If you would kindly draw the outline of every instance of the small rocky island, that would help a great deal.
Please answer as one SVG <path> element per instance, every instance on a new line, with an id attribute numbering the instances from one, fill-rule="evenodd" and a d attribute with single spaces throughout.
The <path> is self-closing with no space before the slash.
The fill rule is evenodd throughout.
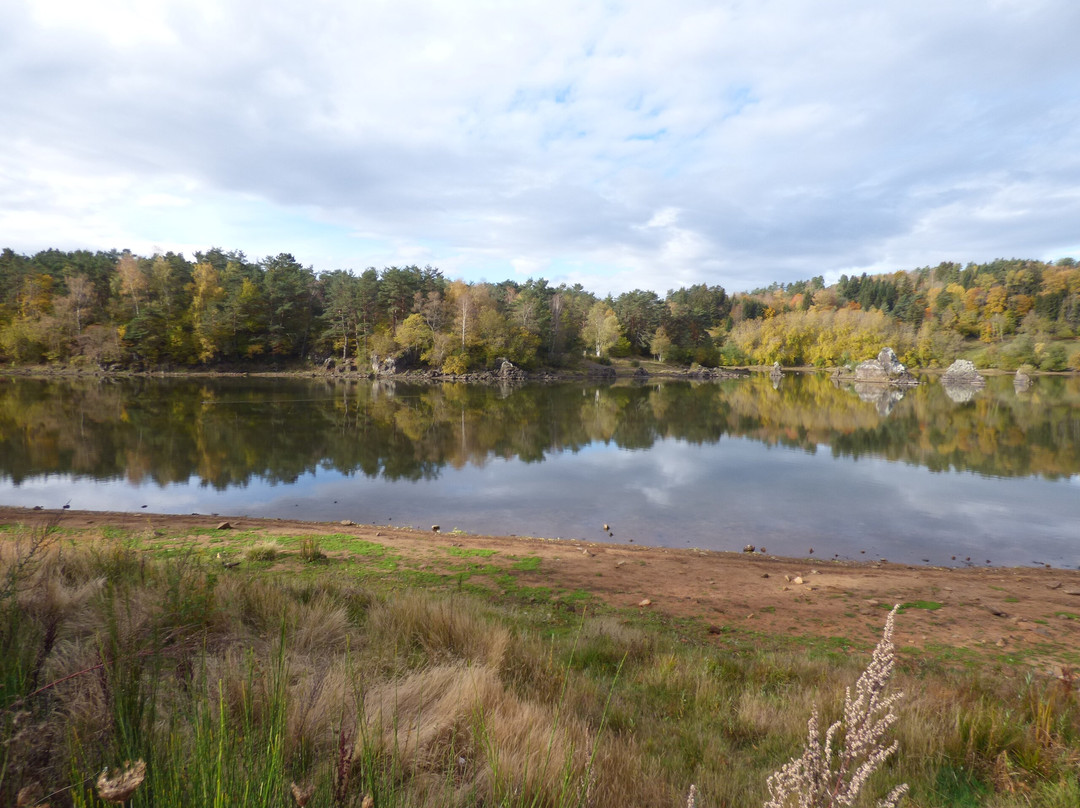
<path id="1" fill-rule="evenodd" d="M 904 387 L 919 385 L 919 380 L 907 370 L 906 366 L 900 362 L 892 348 L 886 347 L 881 350 L 876 358 L 862 362 L 852 370 L 844 368 L 838 369 L 834 376 L 842 381 L 852 381 L 858 383 L 870 383 Z"/>
<path id="2" fill-rule="evenodd" d="M 986 384 L 985 380 L 977 371 L 974 364 L 968 360 L 955 360 L 941 377 L 941 384 L 949 398 L 955 403 L 965 403 L 972 400 L 978 391 L 984 388 Z"/>
<path id="3" fill-rule="evenodd" d="M 942 376 L 941 381 L 943 385 L 956 387 L 965 386 L 980 388 L 984 387 L 986 383 L 984 378 L 977 371 L 975 365 L 971 361 L 958 359 L 952 363 Z"/>

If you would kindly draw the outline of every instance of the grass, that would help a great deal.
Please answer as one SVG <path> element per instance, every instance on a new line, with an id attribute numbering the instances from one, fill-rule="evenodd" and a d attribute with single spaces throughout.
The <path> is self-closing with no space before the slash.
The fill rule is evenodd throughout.
<path id="1" fill-rule="evenodd" d="M 443 548 L 446 553 L 452 556 L 465 558 L 470 557 L 481 557 L 486 558 L 497 554 L 498 551 L 482 548 L 469 548 L 447 547 Z"/>
<path id="2" fill-rule="evenodd" d="M 900 613 L 908 609 L 918 609 L 930 611 L 935 611 L 942 608 L 943 604 L 939 602 L 933 601 L 918 600 L 901 604 Z"/>
<path id="3" fill-rule="evenodd" d="M 261 536 L 231 536 L 208 547 L 133 534 L 71 538 L 48 526 L 3 532 L 0 547 L 0 805 L 14 805 L 20 789 L 35 788 L 56 805 L 99 806 L 93 782 L 101 770 L 144 759 L 147 772 L 130 805 L 291 805 L 290 784 L 313 789 L 309 806 L 360 806 L 369 795 L 377 806 L 682 806 L 693 782 L 699 806 L 763 804 L 767 777 L 802 748 L 808 714 L 817 706 L 825 726 L 836 718 L 845 690 L 866 663 L 871 647 L 842 637 L 813 639 L 764 633 L 731 625 L 715 636 L 703 620 L 669 618 L 658 611 L 599 608 L 586 591 L 521 585 L 522 576 L 534 582 L 540 559 L 449 553 L 430 568 L 349 536 L 276 536 L 275 557 L 224 568 L 217 556 L 238 559 L 260 547 Z M 907 806 L 1075 806 L 1080 743 L 1080 708 L 1075 679 L 1044 679 L 1006 665 L 988 666 L 968 652 L 940 646 L 899 655 L 898 686 L 910 695 L 898 705 L 900 751 L 871 784 L 878 795 L 900 781 L 912 785 Z"/>

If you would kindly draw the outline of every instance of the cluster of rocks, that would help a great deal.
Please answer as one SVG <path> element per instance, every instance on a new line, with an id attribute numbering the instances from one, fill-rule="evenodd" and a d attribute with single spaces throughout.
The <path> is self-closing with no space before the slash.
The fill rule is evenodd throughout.
<path id="1" fill-rule="evenodd" d="M 853 381 L 863 383 L 885 384 L 895 386 L 914 386 L 919 384 L 918 379 L 909 372 L 906 367 L 899 360 L 891 347 L 886 347 L 881 350 L 876 358 L 864 361 L 855 367 L 854 371 L 841 371 L 840 376 L 850 376 Z"/>
<path id="2" fill-rule="evenodd" d="M 732 379 L 750 376 L 750 372 L 746 370 L 722 368 L 706 368 L 698 366 L 689 369 L 678 375 L 682 375 L 688 377 L 698 379 Z"/>

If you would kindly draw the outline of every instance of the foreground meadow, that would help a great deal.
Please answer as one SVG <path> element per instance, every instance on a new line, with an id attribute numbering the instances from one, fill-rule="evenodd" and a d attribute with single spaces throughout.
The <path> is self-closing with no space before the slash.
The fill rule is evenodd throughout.
<path id="1" fill-rule="evenodd" d="M 754 578 L 765 579 L 779 608 L 755 600 L 753 613 L 730 613 L 752 595 L 728 591 L 727 609 L 669 596 L 660 556 L 641 551 L 585 573 L 604 550 L 588 546 L 440 537 L 253 524 L 219 529 L 182 519 L 98 520 L 36 515 L 0 522 L 0 805 L 102 805 L 99 775 L 142 760 L 145 778 L 131 793 L 110 793 L 130 805 L 205 806 L 683 806 L 693 783 L 698 806 L 761 806 L 768 798 L 767 777 L 804 749 L 809 714 L 817 707 L 825 725 L 839 716 L 844 692 L 865 668 L 896 593 L 899 645 L 892 691 L 904 691 L 890 735 L 900 746 L 862 791 L 867 806 L 901 782 L 911 786 L 905 804 L 915 806 L 1074 806 L 1080 803 L 1080 699 L 1075 678 L 1077 615 L 1048 601 L 1015 597 L 986 578 L 958 571 L 941 593 L 981 584 L 1021 616 L 1026 643 L 1007 634 L 990 643 L 968 642 L 989 621 L 1007 619 L 1001 605 L 964 611 L 960 603 L 906 597 L 899 577 L 872 599 L 857 587 L 874 571 L 860 566 L 831 596 L 779 571 L 788 560 L 754 560 Z M 1072 591 L 1076 574 L 1047 570 L 1048 592 Z M 636 583 L 612 578 L 637 566 L 655 588 L 642 598 Z M 726 589 L 748 586 L 732 559 Z M 671 561 L 688 575 L 693 557 L 671 555 Z M 573 575 L 559 566 L 574 558 Z"/>

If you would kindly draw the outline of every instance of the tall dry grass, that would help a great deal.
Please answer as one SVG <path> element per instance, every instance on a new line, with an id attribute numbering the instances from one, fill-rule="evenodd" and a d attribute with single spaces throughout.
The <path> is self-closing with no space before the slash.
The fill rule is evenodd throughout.
<path id="1" fill-rule="evenodd" d="M 312 806 L 466 806 L 572 806 L 683 805 L 691 781 L 701 806 L 764 804 L 767 778 L 803 746 L 807 715 L 820 704 L 825 725 L 841 717 L 835 704 L 866 662 L 867 652 L 755 635 L 726 634 L 719 648 L 701 626 L 656 627 L 645 617 L 612 613 L 583 618 L 550 609 L 405 588 L 392 578 L 359 586 L 348 565 L 303 565 L 289 572 L 262 567 L 229 569 L 193 550 L 161 558 L 130 542 L 73 543 L 39 529 L 0 542 L 0 805 L 14 805 L 22 789 L 35 789 L 53 805 L 99 805 L 94 784 L 101 769 L 143 759 L 146 779 L 131 796 L 130 805 L 287 805 L 293 782 Z M 901 657 L 898 686 L 909 693 L 892 730 L 902 746 L 867 789 L 910 782 L 909 804 L 1055 808 L 1076 805 L 1080 714 L 1075 684 L 951 664 L 905 666 Z"/>

